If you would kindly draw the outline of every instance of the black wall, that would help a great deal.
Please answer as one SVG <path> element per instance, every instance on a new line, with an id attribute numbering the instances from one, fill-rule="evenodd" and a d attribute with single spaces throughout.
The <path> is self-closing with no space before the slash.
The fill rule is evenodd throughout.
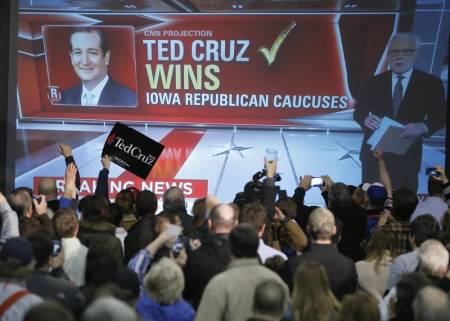
<path id="1" fill-rule="evenodd" d="M 17 23 L 17 12 L 18 14 L 17 0 L 11 0 L 3 1 L 0 1 L 0 189 L 3 193 L 8 192 L 14 187 L 15 165 L 15 132 L 16 128 L 15 124 L 16 112 L 16 76 L 16 55 Z"/>

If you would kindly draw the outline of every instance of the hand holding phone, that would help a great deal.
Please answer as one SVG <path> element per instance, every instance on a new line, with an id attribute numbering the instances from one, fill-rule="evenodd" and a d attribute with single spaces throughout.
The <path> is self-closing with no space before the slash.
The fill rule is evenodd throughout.
<path id="1" fill-rule="evenodd" d="M 430 167 L 426 168 L 426 172 L 425 170 L 427 176 L 435 176 L 435 177 L 439 176 L 439 174 L 437 170 L 436 172 L 436 167 Z"/>
<path id="2" fill-rule="evenodd" d="M 311 186 L 316 187 L 324 186 L 323 185 L 324 183 L 322 178 L 320 177 L 313 177 L 311 180 Z"/>

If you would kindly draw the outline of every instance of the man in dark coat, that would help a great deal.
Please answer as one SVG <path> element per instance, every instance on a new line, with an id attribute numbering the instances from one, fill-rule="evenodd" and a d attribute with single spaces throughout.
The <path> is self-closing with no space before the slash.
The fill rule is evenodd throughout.
<path id="1" fill-rule="evenodd" d="M 404 155 L 389 153 L 384 154 L 387 167 L 391 177 L 394 189 L 401 187 L 408 187 L 416 192 L 418 185 L 418 175 L 422 158 L 422 137 L 429 136 L 444 126 L 445 122 L 445 99 L 442 81 L 438 78 L 413 68 L 419 48 L 420 42 L 419 38 L 411 33 L 397 33 L 391 39 L 388 46 L 387 60 L 390 67 L 388 71 L 370 78 L 363 87 L 357 98 L 354 115 L 354 119 L 361 127 L 365 135 L 361 146 L 360 159 L 362 163 L 362 182 L 373 182 L 378 180 L 377 160 L 372 156 L 371 146 L 367 144 L 367 140 L 380 125 L 381 119 L 386 116 L 406 126 L 400 137 L 415 138 L 414 142 Z"/>
<path id="2" fill-rule="evenodd" d="M 225 270 L 230 260 L 230 252 L 228 239 L 228 235 L 237 223 L 237 218 L 234 210 L 231 206 L 223 204 L 218 204 L 212 208 L 208 222 L 210 235 L 202 244 L 198 249 L 189 253 L 187 262 L 184 268 L 185 278 L 186 282 L 184 296 L 187 300 L 191 301 L 194 308 L 197 308 L 207 283 L 217 274 Z"/>
<path id="3" fill-rule="evenodd" d="M 333 213 L 324 208 L 317 208 L 310 215 L 308 227 L 313 239 L 310 250 L 299 256 L 291 257 L 285 262 L 280 271 L 281 276 L 288 285 L 291 290 L 293 289 L 293 276 L 298 267 L 306 261 L 315 261 L 323 265 L 327 273 L 331 289 L 336 298 L 341 301 L 344 295 L 355 292 L 357 282 L 357 277 L 355 265 L 351 259 L 339 253 L 336 247 L 332 242 L 332 237 L 336 232 L 336 228 Z"/>

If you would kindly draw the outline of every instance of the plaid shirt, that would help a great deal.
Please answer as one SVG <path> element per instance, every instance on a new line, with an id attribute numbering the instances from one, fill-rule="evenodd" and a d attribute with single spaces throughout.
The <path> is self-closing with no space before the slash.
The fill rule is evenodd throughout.
<path id="1" fill-rule="evenodd" d="M 409 221 L 398 221 L 394 219 L 388 221 L 382 228 L 382 229 L 390 231 L 395 235 L 396 241 L 396 251 L 395 255 L 400 255 L 412 251 L 411 246 L 409 241 L 410 229 Z"/>

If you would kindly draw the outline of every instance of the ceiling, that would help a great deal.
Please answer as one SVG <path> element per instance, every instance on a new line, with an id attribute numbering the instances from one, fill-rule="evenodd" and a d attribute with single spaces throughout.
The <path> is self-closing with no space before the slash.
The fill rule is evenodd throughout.
<path id="1" fill-rule="evenodd" d="M 19 6 L 21 10 L 43 11 L 80 10 L 131 12 L 135 11 L 144 12 L 261 12 L 333 12 L 337 11 L 344 12 L 356 12 L 405 11 L 421 9 L 442 9 L 444 5 L 444 0 L 302 0 L 298 1 L 290 0 L 94 0 L 19 0 Z"/>

